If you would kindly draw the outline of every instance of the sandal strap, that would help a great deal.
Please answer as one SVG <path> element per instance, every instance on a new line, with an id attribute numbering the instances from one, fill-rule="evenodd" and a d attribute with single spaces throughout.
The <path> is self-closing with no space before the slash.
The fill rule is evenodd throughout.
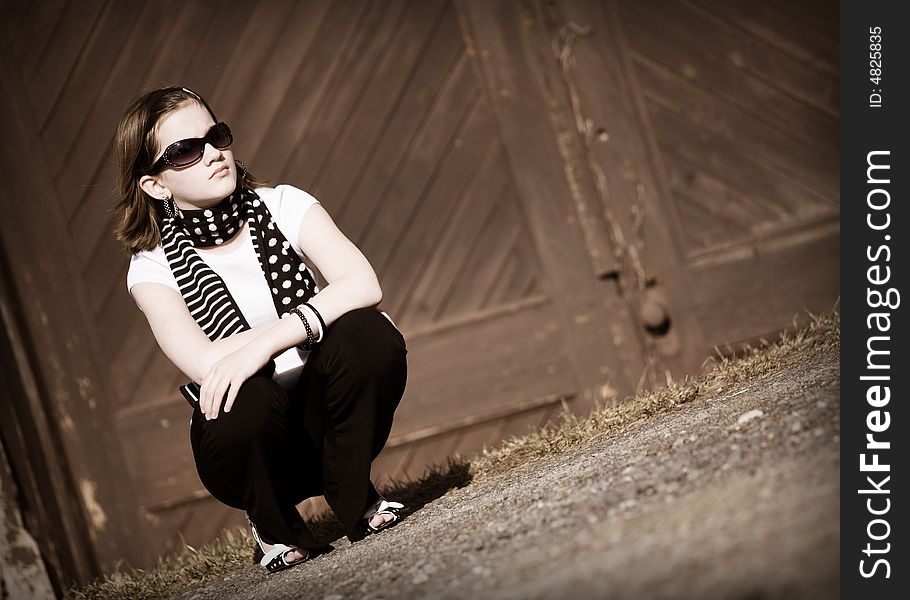
<path id="1" fill-rule="evenodd" d="M 259 536 L 258 531 L 255 525 L 247 514 L 247 519 L 250 525 L 253 537 L 259 546 L 261 551 L 264 553 L 266 552 L 265 550 L 264 543 Z"/>
<path id="2" fill-rule="evenodd" d="M 397 502 L 389 502 L 383 498 L 375 504 L 364 514 L 364 518 L 368 520 L 377 514 L 391 514 L 397 516 L 397 511 L 404 508 L 404 504 Z"/>
<path id="3" fill-rule="evenodd" d="M 259 564 L 271 572 L 292 566 L 310 559 L 309 551 L 283 544 L 275 544 L 271 550 L 265 554 Z M 290 551 L 298 551 L 305 554 L 305 557 L 288 562 L 286 556 Z"/>

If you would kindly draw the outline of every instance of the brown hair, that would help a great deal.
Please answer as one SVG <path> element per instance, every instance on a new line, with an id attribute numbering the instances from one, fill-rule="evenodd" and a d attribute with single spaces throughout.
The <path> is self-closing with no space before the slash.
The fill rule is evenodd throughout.
<path id="1" fill-rule="evenodd" d="M 197 93 L 182 87 L 169 87 L 151 91 L 141 96 L 130 105 L 119 122 L 114 141 L 115 168 L 117 172 L 119 201 L 113 209 L 117 223 L 114 231 L 117 239 L 123 243 L 131 254 L 153 249 L 161 243 L 160 227 L 163 214 L 163 203 L 146 194 L 139 185 L 139 179 L 150 170 L 158 148 L 156 132 L 159 123 L 164 117 L 190 103 L 195 102 L 202 106 L 218 121 L 208 103 Z M 242 163 L 237 163 L 241 186 L 251 188 L 260 187 L 264 184 L 249 173 Z"/>

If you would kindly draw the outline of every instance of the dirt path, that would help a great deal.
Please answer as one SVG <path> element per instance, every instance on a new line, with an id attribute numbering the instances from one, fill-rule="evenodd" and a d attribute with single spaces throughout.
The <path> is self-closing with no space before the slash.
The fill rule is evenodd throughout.
<path id="1" fill-rule="evenodd" d="M 629 426 L 621 432 L 495 478 L 452 491 L 407 517 L 399 526 L 356 544 L 337 542 L 335 552 L 271 577 L 255 565 L 217 584 L 182 595 L 184 599 L 249 598 L 618 598 L 836 598 L 838 594 L 839 494 L 839 357 L 836 349 L 821 349 L 724 395 L 695 400 L 666 416 Z"/>

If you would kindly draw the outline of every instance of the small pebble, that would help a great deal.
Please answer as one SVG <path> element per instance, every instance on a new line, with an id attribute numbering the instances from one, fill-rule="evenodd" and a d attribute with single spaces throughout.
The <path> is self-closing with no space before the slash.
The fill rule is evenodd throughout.
<path id="1" fill-rule="evenodd" d="M 754 409 L 747 412 L 743 414 L 738 418 L 737 423 L 739 425 L 743 425 L 748 423 L 754 419 L 764 417 L 764 412 L 758 409 Z"/>

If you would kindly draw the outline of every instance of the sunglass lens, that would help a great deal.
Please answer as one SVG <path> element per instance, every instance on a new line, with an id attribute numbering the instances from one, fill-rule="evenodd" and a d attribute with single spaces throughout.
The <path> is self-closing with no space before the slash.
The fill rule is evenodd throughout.
<path id="1" fill-rule="evenodd" d="M 202 155 L 204 147 L 203 142 L 198 139 L 187 139 L 174 143 L 168 150 L 167 160 L 173 165 L 179 167 L 188 165 L 198 160 Z"/>
<path id="2" fill-rule="evenodd" d="M 224 123 L 218 123 L 211 129 L 207 136 L 208 142 L 218 149 L 225 149 L 232 144 L 232 134 L 228 126 Z"/>

